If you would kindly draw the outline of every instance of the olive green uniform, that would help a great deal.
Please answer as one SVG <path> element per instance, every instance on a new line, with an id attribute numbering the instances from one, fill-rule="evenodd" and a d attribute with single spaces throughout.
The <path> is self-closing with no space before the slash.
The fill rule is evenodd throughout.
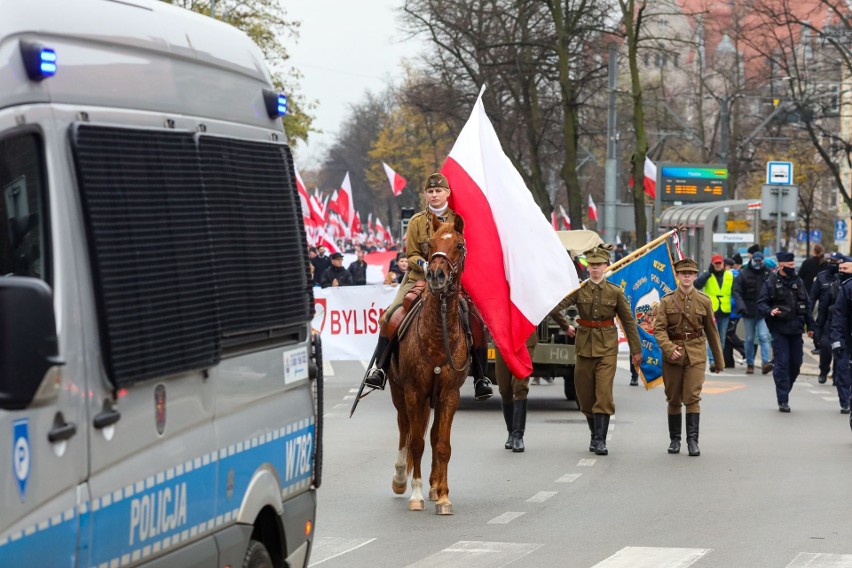
<path id="1" fill-rule="evenodd" d="M 419 266 L 418 261 L 423 260 L 429 262 L 428 243 L 432 234 L 432 220 L 435 214 L 427 209 L 419 212 L 411 217 L 407 228 L 405 249 L 409 260 L 409 268 L 399 286 L 398 292 L 385 313 L 389 317 L 402 303 L 405 296 L 414 286 L 417 281 L 425 280 L 424 270 Z M 454 223 L 456 214 L 448 207 L 443 216 L 439 217 L 440 221 Z"/>
<path id="2" fill-rule="evenodd" d="M 558 306 L 560 310 L 576 304 L 579 313 L 575 344 L 577 359 L 575 370 L 575 387 L 581 411 L 588 417 L 594 414 L 612 415 L 615 411 L 612 389 L 617 364 L 618 344 L 618 333 L 613 317 L 618 316 L 627 339 L 631 353 L 641 353 L 641 342 L 632 310 L 621 288 L 605 280 L 596 284 L 589 280 L 575 293 L 565 298 Z"/>
<path id="3" fill-rule="evenodd" d="M 679 287 L 662 298 L 657 309 L 654 327 L 654 335 L 662 352 L 662 373 L 668 405 L 668 415 L 679 415 L 682 411 L 682 405 L 686 406 L 686 413 L 699 413 L 700 409 L 701 392 L 705 377 L 705 367 L 707 359 L 706 343 L 709 343 L 716 364 L 721 365 L 724 360 L 720 339 L 714 320 L 711 300 L 708 296 L 694 288 L 687 293 Z M 682 355 L 678 360 L 672 361 L 671 356 L 677 346 L 681 346 Z"/>

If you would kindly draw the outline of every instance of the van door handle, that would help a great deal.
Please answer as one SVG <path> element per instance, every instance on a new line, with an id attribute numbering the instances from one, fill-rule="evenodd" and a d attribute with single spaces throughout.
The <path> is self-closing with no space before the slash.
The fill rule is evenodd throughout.
<path id="1" fill-rule="evenodd" d="M 49 431 L 48 436 L 48 440 L 52 443 L 67 440 L 76 434 L 77 428 L 75 424 L 71 422 L 58 425 Z"/>
<path id="2" fill-rule="evenodd" d="M 94 427 L 97 429 L 102 429 L 118 422 L 121 417 L 121 413 L 113 408 L 109 408 L 102 411 L 95 416 L 93 420 Z"/>

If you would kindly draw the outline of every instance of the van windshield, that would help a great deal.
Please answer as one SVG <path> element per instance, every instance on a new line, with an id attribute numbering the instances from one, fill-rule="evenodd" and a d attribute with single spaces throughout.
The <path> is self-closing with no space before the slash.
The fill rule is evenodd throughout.
<path id="1" fill-rule="evenodd" d="M 43 166 L 40 137 L 34 132 L 13 134 L 0 139 L 0 276 L 18 275 L 45 279 L 44 262 L 45 241 L 43 191 Z"/>

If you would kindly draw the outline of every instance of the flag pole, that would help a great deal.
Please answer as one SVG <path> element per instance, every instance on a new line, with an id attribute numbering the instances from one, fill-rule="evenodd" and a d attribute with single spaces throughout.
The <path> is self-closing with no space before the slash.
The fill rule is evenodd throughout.
<path id="1" fill-rule="evenodd" d="M 618 261 L 617 261 L 608 267 L 607 273 L 611 273 L 622 267 L 624 265 L 641 256 L 666 240 L 679 231 L 679 226 L 663 234 L 659 237 L 627 255 Z"/>

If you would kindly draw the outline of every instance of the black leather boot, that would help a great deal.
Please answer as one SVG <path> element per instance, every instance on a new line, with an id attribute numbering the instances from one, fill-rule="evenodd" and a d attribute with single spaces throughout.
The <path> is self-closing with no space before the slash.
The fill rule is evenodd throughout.
<path id="1" fill-rule="evenodd" d="M 699 433 L 699 413 L 686 413 L 686 424 L 687 438 L 688 452 L 690 456 L 700 456 L 700 451 L 698 443 Z"/>
<path id="2" fill-rule="evenodd" d="M 525 428 L 527 404 L 527 399 L 522 400 L 515 400 L 513 406 L 513 442 L 512 451 L 516 453 L 520 452 L 524 452 L 525 448 L 523 437 L 524 436 Z"/>
<path id="3" fill-rule="evenodd" d="M 508 450 L 513 449 L 513 403 L 507 404 L 502 404 L 503 414 L 507 429 L 508 433 L 508 438 L 504 446 Z"/>
<path id="4" fill-rule="evenodd" d="M 492 384 L 486 375 L 487 363 L 487 351 L 485 347 L 474 347 L 472 350 L 472 356 L 471 369 L 474 380 L 475 396 L 475 400 L 485 400 L 489 398 L 493 395 Z"/>
<path id="5" fill-rule="evenodd" d="M 374 389 L 384 390 L 387 379 L 387 372 L 389 365 L 390 357 L 384 356 L 386 350 L 390 343 L 390 341 L 387 337 L 379 336 L 378 342 L 374 353 L 375 359 L 375 365 L 369 371 L 365 380 L 365 386 Z"/>
<path id="6" fill-rule="evenodd" d="M 682 414 L 680 413 L 674 415 L 668 414 L 668 426 L 671 443 L 668 449 L 668 454 L 678 454 L 681 448 L 682 422 Z"/>
<path id="7" fill-rule="evenodd" d="M 596 449 L 595 436 L 595 430 L 594 421 L 592 416 L 586 416 L 590 432 L 590 437 L 589 452 L 594 453 Z"/>
<path id="8" fill-rule="evenodd" d="M 606 445 L 606 440 L 610 418 L 610 415 L 599 413 L 594 413 L 595 441 L 596 446 L 595 451 L 595 455 L 608 455 L 608 451 Z"/>

